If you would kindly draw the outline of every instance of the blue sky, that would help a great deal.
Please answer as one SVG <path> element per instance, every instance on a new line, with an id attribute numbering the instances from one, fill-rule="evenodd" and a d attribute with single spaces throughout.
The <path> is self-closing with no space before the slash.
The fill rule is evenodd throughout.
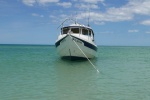
<path id="1" fill-rule="evenodd" d="M 95 33 L 95 40 L 98 45 L 111 45 L 134 46 L 150 46 L 150 0 L 0 0 L 0 44 L 54 44 L 56 40 L 59 33 L 57 29 L 61 22 L 67 18 L 76 18 L 79 23 L 87 24 L 87 18 L 90 14 L 90 25 L 93 29 Z"/>

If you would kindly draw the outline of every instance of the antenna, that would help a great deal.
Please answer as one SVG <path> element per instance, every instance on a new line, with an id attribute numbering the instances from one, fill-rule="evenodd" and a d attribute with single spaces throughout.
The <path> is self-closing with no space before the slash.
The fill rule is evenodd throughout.
<path id="1" fill-rule="evenodd" d="M 90 26 L 89 23 L 89 16 L 88 19 L 88 26 Z"/>
<path id="2" fill-rule="evenodd" d="M 76 10 L 75 22 L 76 25 L 77 22 L 77 12 Z"/>
<path id="3" fill-rule="evenodd" d="M 89 7 L 88 14 L 89 12 L 88 19 L 88 26 L 90 26 L 89 22 L 90 18 L 90 9 Z"/>

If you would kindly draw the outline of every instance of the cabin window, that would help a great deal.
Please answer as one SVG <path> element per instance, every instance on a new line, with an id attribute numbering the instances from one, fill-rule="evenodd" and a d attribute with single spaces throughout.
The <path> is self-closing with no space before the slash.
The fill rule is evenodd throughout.
<path id="1" fill-rule="evenodd" d="M 94 36 L 94 33 L 92 29 L 91 31 L 91 36 L 95 37 Z"/>
<path id="2" fill-rule="evenodd" d="M 63 28 L 62 33 L 63 34 L 67 34 L 69 30 L 69 28 Z"/>
<path id="3" fill-rule="evenodd" d="M 90 29 L 89 31 L 89 36 L 93 35 L 92 34 L 92 31 Z"/>
<path id="4" fill-rule="evenodd" d="M 88 35 L 88 30 L 86 29 L 82 29 L 82 34 L 84 35 Z"/>
<path id="5" fill-rule="evenodd" d="M 79 33 L 79 28 L 73 28 L 70 30 L 74 33 Z"/>

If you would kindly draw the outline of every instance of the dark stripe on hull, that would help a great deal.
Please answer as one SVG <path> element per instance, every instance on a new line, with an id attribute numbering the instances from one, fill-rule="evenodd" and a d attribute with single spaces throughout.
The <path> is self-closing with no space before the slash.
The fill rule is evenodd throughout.
<path id="1" fill-rule="evenodd" d="M 72 36 L 72 37 L 77 39 L 83 42 L 85 44 L 83 45 L 94 50 L 97 51 L 97 47 L 92 44 L 89 43 L 79 38 Z"/>
<path id="2" fill-rule="evenodd" d="M 85 44 L 83 45 L 96 51 L 97 51 L 97 47 L 92 44 L 89 43 L 83 40 L 73 36 L 70 36 L 77 39 L 83 42 Z M 67 37 L 69 35 L 66 36 L 60 40 L 55 43 L 55 46 L 58 47 L 59 46 L 61 41 Z"/>
<path id="3" fill-rule="evenodd" d="M 60 57 L 64 60 L 87 60 L 87 59 L 83 57 L 71 56 L 62 56 L 64 57 Z"/>
<path id="4" fill-rule="evenodd" d="M 67 37 L 69 35 L 66 35 L 66 36 L 55 43 L 55 46 L 58 47 L 59 46 L 61 41 Z"/>

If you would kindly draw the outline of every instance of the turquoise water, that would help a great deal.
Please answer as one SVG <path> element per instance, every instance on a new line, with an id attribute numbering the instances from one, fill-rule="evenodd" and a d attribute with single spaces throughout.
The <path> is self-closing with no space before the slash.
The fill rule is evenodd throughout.
<path id="1" fill-rule="evenodd" d="M 72 61 L 64 60 L 60 59 L 58 55 L 56 54 L 56 50 L 54 46 L 46 46 L 10 45 L 0 45 L 0 100 L 150 100 L 150 47 L 123 47 L 103 46 L 99 46 L 98 49 L 97 58 L 91 60 L 100 72 L 101 73 L 97 73 L 96 71 L 88 61 Z"/>

